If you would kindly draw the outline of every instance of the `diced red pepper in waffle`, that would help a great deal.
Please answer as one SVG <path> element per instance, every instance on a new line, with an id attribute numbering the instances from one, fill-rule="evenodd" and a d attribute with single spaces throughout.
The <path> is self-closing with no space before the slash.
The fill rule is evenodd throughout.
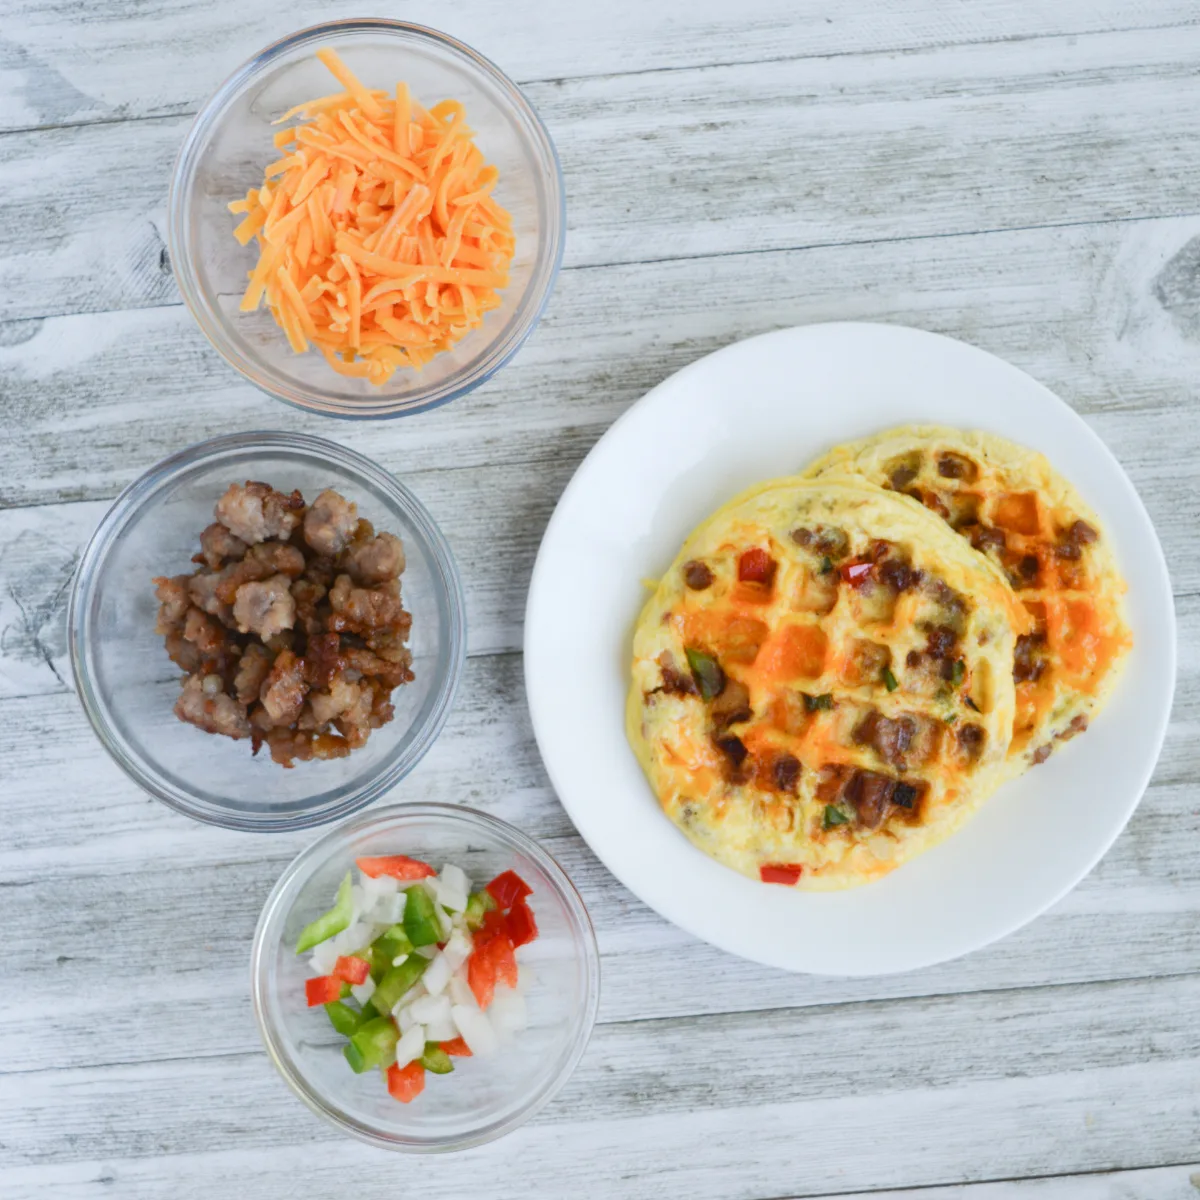
<path id="1" fill-rule="evenodd" d="M 802 875 L 802 866 L 795 864 L 767 864 L 760 867 L 760 878 L 762 882 L 789 885 L 794 885 Z"/>
<path id="2" fill-rule="evenodd" d="M 777 564 L 765 550 L 756 547 L 746 551 L 738 559 L 738 581 L 759 584 L 769 588 L 773 583 L 777 568 Z"/>

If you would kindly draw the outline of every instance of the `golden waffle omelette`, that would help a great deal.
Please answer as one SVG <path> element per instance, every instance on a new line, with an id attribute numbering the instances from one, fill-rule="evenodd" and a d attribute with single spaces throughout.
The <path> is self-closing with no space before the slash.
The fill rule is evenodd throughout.
<path id="1" fill-rule="evenodd" d="M 855 482 L 826 484 L 788 478 L 761 484 L 733 500 L 695 530 L 661 581 L 635 626 L 627 734 L 664 811 L 705 853 L 751 877 L 813 889 L 844 887 L 876 879 L 953 832 L 987 797 L 1004 773 L 1016 703 L 1011 667 L 1020 612 L 1001 574 L 929 512 L 882 490 Z"/>
<path id="2" fill-rule="evenodd" d="M 1014 770 L 1045 761 L 1057 744 L 1081 732 L 1108 697 L 1131 638 L 1123 613 L 1124 583 L 1099 522 L 1072 487 L 1043 456 L 994 435 L 939 427 L 909 426 L 838 447 L 809 467 L 804 476 L 823 479 L 849 475 L 910 496 L 938 515 L 1004 572 L 1029 617 L 1029 628 L 1017 638 L 1013 669 L 1018 704 L 1011 751 Z"/>

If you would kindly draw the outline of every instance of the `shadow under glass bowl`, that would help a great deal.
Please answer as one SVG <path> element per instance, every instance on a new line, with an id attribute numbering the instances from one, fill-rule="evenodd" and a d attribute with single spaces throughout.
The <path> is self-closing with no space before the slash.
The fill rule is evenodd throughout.
<path id="1" fill-rule="evenodd" d="M 550 135 L 517 86 L 489 61 L 456 39 L 418 25 L 390 20 L 364 19 L 328 23 L 303 30 L 272 44 L 238 69 L 204 106 L 187 135 L 175 165 L 168 205 L 168 242 L 173 271 L 186 304 L 211 344 L 234 368 L 267 393 L 302 408 L 340 417 L 382 418 L 415 413 L 449 401 L 483 383 L 513 355 L 534 328 L 548 300 L 561 261 L 565 236 L 565 203 L 561 171 Z M 295 104 L 338 91 L 338 86 L 314 52 L 331 45 L 367 86 L 391 90 L 403 79 L 416 100 L 428 107 L 448 97 L 461 101 L 484 158 L 499 170 L 494 196 L 512 215 L 517 247 L 500 307 L 486 314 L 484 324 L 417 372 L 402 368 L 382 387 L 336 374 L 316 350 L 297 356 L 265 306 L 251 314 L 238 311 L 248 274 L 257 259 L 257 243 L 240 247 L 232 233 L 239 219 L 226 206 L 262 183 L 264 167 L 278 158 L 272 122 Z"/>
<path id="2" fill-rule="evenodd" d="M 423 505 L 387 471 L 353 451 L 314 436 L 256 432 L 221 437 L 194 446 L 159 463 L 119 495 L 84 551 L 75 576 L 68 609 L 69 649 L 77 693 L 99 738 L 120 767 L 153 796 L 181 812 L 208 823 L 252 831 L 296 830 L 341 818 L 372 802 L 411 771 L 433 742 L 448 715 L 464 663 L 466 638 L 462 589 L 449 547 Z M 152 577 L 192 572 L 199 534 L 213 519 L 213 505 L 229 484 L 258 479 L 286 492 L 299 488 L 308 501 L 330 486 L 358 505 L 360 516 L 403 540 L 407 562 L 401 581 L 403 602 L 412 616 L 413 681 L 393 691 L 395 717 L 346 758 L 298 763 L 291 770 L 280 767 L 265 750 L 252 757 L 250 743 L 208 734 L 175 718 L 173 708 L 180 691 L 180 669 L 168 659 L 162 637 L 154 632 L 158 608 Z"/>
<path id="3" fill-rule="evenodd" d="M 457 1150 L 487 1142 L 515 1129 L 551 1099 L 569 1077 L 584 1053 L 598 1010 L 600 965 L 595 935 L 583 901 L 558 863 L 530 837 L 509 824 L 470 808 L 439 804 L 405 804 L 374 810 L 328 832 L 287 867 L 265 905 L 256 930 L 251 957 L 251 994 L 259 1029 L 271 1059 L 287 1083 L 308 1106 L 347 1133 L 387 1148 L 418 1153 Z M 357 856 L 405 853 L 441 867 L 449 861 L 466 871 L 475 889 L 506 869 L 515 869 L 533 889 L 529 899 L 540 931 L 537 940 L 518 951 L 523 974 L 528 967 L 532 977 L 526 988 L 529 1025 L 493 1056 L 456 1059 L 452 1074 L 428 1078 L 425 1090 L 409 1105 L 393 1101 L 378 1070 L 355 1076 L 342 1056 L 346 1041 L 334 1032 L 323 1009 L 306 1006 L 304 984 L 311 976 L 307 957 L 292 952 L 302 927 L 329 908 L 340 881 Z"/>

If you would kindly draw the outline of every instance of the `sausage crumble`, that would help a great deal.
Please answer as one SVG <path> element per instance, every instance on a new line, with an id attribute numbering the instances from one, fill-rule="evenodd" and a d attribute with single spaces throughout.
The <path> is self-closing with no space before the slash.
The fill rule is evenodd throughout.
<path id="1" fill-rule="evenodd" d="M 273 760 L 288 769 L 297 761 L 340 758 L 365 744 L 372 731 L 393 720 L 392 691 L 413 679 L 408 641 L 412 618 L 401 603 L 400 578 L 406 564 L 402 541 L 359 517 L 356 505 L 331 489 L 323 490 L 308 507 L 299 491 L 285 494 L 262 482 L 233 483 L 215 504 L 216 521 L 201 532 L 194 573 L 153 579 L 160 606 L 155 631 L 164 637 L 168 656 L 185 672 L 175 715 L 206 732 L 250 741 L 255 755 L 265 743 Z"/>

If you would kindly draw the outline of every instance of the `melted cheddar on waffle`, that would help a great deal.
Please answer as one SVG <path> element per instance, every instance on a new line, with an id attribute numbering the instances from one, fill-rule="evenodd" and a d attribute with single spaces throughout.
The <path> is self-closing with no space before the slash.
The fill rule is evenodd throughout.
<path id="1" fill-rule="evenodd" d="M 933 514 L 909 500 L 866 483 L 788 478 L 765 483 L 734 499 L 692 533 L 636 623 L 627 716 L 629 738 L 665 813 L 702 851 L 753 878 L 817 890 L 872 881 L 952 833 L 987 797 L 1005 773 L 1017 702 L 1012 669 L 1018 637 L 1031 628 L 1003 574 Z"/>
<path id="2" fill-rule="evenodd" d="M 992 434 L 913 425 L 838 447 L 809 468 L 805 477 L 822 480 L 852 477 L 909 497 L 934 513 L 1002 571 L 1027 615 L 1027 628 L 1016 639 L 1013 666 L 1017 708 L 1011 748 L 1012 773 L 1045 760 L 1057 745 L 1083 731 L 1110 693 L 1131 638 L 1122 610 L 1125 586 L 1099 522 L 1075 490 L 1041 455 Z"/>

